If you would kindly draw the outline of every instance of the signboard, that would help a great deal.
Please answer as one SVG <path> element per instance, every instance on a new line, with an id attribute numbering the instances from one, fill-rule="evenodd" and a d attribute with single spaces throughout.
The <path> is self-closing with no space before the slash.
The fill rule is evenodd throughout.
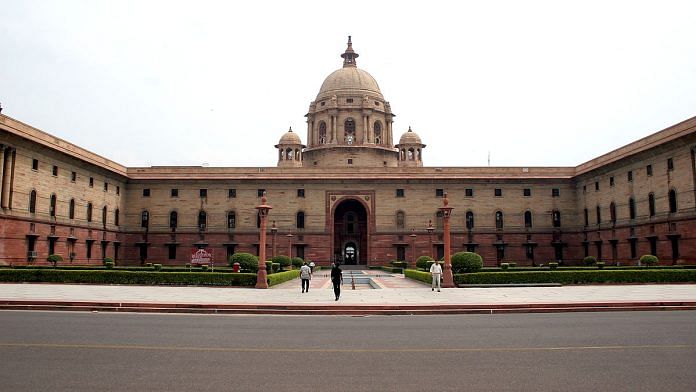
<path id="1" fill-rule="evenodd" d="M 207 248 L 203 249 L 194 248 L 191 252 L 191 264 L 212 264 L 213 260 L 213 252 L 211 248 Z"/>

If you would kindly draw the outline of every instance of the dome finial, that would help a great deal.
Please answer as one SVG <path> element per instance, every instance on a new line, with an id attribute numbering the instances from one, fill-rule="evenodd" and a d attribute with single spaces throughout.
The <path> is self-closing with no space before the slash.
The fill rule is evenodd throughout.
<path id="1" fill-rule="evenodd" d="M 409 124 L 408 132 L 413 132 L 410 125 Z"/>
<path id="2" fill-rule="evenodd" d="M 356 53 L 355 53 L 352 47 L 352 43 L 351 36 L 348 36 L 347 50 L 340 56 L 344 59 L 343 67 L 356 67 L 356 58 L 360 56 Z"/>
<path id="3" fill-rule="evenodd" d="M 292 129 L 291 125 L 289 128 L 289 131 L 287 132 L 293 132 Z"/>

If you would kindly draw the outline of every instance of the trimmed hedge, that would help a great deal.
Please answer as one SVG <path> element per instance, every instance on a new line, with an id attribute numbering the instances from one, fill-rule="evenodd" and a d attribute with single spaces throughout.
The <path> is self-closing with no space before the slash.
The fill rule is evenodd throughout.
<path id="1" fill-rule="evenodd" d="M 391 267 L 387 266 L 383 266 L 382 265 L 381 270 L 392 273 L 403 273 L 404 269 L 403 268 Z"/>
<path id="2" fill-rule="evenodd" d="M 597 259 L 593 256 L 588 256 L 583 259 L 583 263 L 587 266 L 592 266 L 596 264 L 597 263 Z"/>
<path id="3" fill-rule="evenodd" d="M 238 252 L 233 254 L 229 259 L 229 266 L 233 267 L 234 263 L 240 263 L 240 269 L 243 270 L 255 273 L 258 269 L 259 262 L 258 257 L 249 253 L 242 252 Z"/>
<path id="4" fill-rule="evenodd" d="M 430 284 L 432 283 L 432 276 L 429 272 L 425 272 L 411 269 L 408 269 L 404 270 L 404 277 Z"/>
<path id="5" fill-rule="evenodd" d="M 233 274 L 212 272 L 204 274 L 193 272 L 138 272 L 114 270 L 93 270 L 89 271 L 81 270 L 28 269 L 0 269 L 0 282 L 40 282 L 63 283 L 112 284 L 151 285 L 194 285 L 217 286 L 254 286 L 256 282 L 256 274 L 242 273 Z"/>
<path id="6" fill-rule="evenodd" d="M 483 272 L 472 274 L 454 274 L 455 284 L 505 284 L 528 283 L 549 283 L 572 284 L 605 283 L 663 283 L 696 282 L 696 270 L 687 269 L 681 270 L 657 269 L 635 270 L 597 270 L 569 271 L 558 270 L 548 271 L 498 272 Z"/>
<path id="7" fill-rule="evenodd" d="M 649 266 L 657 264 L 659 260 L 658 259 L 656 256 L 652 255 L 644 255 L 640 257 L 640 263 L 645 264 Z"/>
<path id="8" fill-rule="evenodd" d="M 483 260 L 481 256 L 475 253 L 471 252 L 458 252 L 451 256 L 452 272 L 455 273 L 473 273 L 477 272 L 481 270 L 483 266 Z"/>
<path id="9" fill-rule="evenodd" d="M 433 258 L 429 256 L 419 256 L 416 262 L 416 267 L 423 270 L 427 270 L 428 268 L 427 262 L 429 261 L 433 261 Z"/>
<path id="10" fill-rule="evenodd" d="M 294 279 L 299 278 L 300 274 L 300 269 L 295 269 L 297 270 L 292 270 L 288 271 L 280 272 L 269 275 L 267 279 L 269 286 L 273 286 Z"/>

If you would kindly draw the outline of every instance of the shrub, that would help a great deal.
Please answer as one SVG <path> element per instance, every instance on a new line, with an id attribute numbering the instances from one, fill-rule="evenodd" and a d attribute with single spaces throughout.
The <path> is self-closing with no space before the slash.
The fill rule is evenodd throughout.
<path id="1" fill-rule="evenodd" d="M 153 264 L 153 267 L 155 271 L 161 271 L 162 267 L 162 264 Z"/>
<path id="2" fill-rule="evenodd" d="M 207 272 L 209 268 L 207 264 L 201 264 L 200 267 L 202 272 Z"/>
<path id="3" fill-rule="evenodd" d="M 558 262 L 549 262 L 548 264 L 550 269 L 552 270 L 556 270 L 558 267 Z"/>
<path id="4" fill-rule="evenodd" d="M 290 280 L 298 278 L 301 272 L 297 269 L 295 270 L 285 271 L 272 274 L 268 276 L 268 282 L 269 286 L 273 286 Z"/>
<path id="5" fill-rule="evenodd" d="M 53 265 L 55 268 L 58 262 L 62 262 L 63 260 L 62 256 L 58 254 L 52 254 L 47 257 L 47 261 L 53 264 Z"/>
<path id="6" fill-rule="evenodd" d="M 483 266 L 483 261 L 480 255 L 472 252 L 456 252 L 452 257 L 452 269 L 453 273 L 471 273 L 479 271 Z"/>
<path id="7" fill-rule="evenodd" d="M 153 264 L 149 262 L 148 262 L 144 264 L 146 265 L 144 266 L 148 267 L 152 267 Z"/>
<path id="8" fill-rule="evenodd" d="M 500 266 L 501 269 L 504 270 L 508 270 L 509 266 L 510 266 L 509 263 L 501 263 Z"/>
<path id="9" fill-rule="evenodd" d="M 428 261 L 433 261 L 433 258 L 429 256 L 419 256 L 416 262 L 416 267 L 423 270 L 427 270 L 429 268 L 427 264 Z"/>
<path id="10" fill-rule="evenodd" d="M 258 269 L 258 258 L 250 253 L 239 252 L 232 255 L 229 260 L 229 265 L 232 267 L 235 262 L 240 264 L 240 270 L 255 273 Z"/>
<path id="11" fill-rule="evenodd" d="M 288 267 L 292 265 L 292 259 L 289 257 L 284 255 L 280 255 L 272 258 L 271 261 L 272 261 L 279 264 L 280 269 L 285 269 L 285 267 Z"/>
<path id="12" fill-rule="evenodd" d="M 214 272 L 203 274 L 192 272 L 158 272 L 142 270 L 138 271 L 106 270 L 72 270 L 50 269 L 0 269 L 0 282 L 39 282 L 62 283 L 111 284 L 154 285 L 194 285 L 217 286 L 254 286 L 256 282 L 256 274 L 238 274 Z"/>
<path id="13" fill-rule="evenodd" d="M 411 269 L 408 269 L 404 270 L 404 277 L 430 284 L 432 283 L 432 276 L 429 272 L 425 272 Z"/>
<path id="14" fill-rule="evenodd" d="M 292 263 L 293 267 L 298 269 L 303 265 L 304 261 L 302 258 L 298 257 L 293 257 L 292 259 Z"/>
<path id="15" fill-rule="evenodd" d="M 393 260 L 390 264 L 395 268 L 406 268 L 408 265 L 408 263 L 404 261 Z"/>
<path id="16" fill-rule="evenodd" d="M 115 262 L 113 258 L 109 257 L 105 257 L 103 260 L 104 265 L 109 262 L 113 263 Z"/>
<path id="17" fill-rule="evenodd" d="M 190 271 L 191 267 L 191 263 L 186 263 L 185 266 L 185 268 L 189 269 Z"/>
<path id="18" fill-rule="evenodd" d="M 659 259 L 656 256 L 652 255 L 642 255 L 639 260 L 641 264 L 645 264 L 649 266 L 651 266 L 658 263 Z"/>
<path id="19" fill-rule="evenodd" d="M 273 273 L 276 273 L 280 271 L 281 264 L 280 263 L 272 262 L 271 269 Z"/>
<path id="20" fill-rule="evenodd" d="M 641 283 L 696 282 L 696 270 L 690 269 L 641 269 L 603 270 L 592 269 L 588 270 L 570 270 L 507 272 L 482 272 L 474 274 L 454 274 L 454 279 L 457 284 L 508 284 L 541 283 L 580 284 L 605 283 Z"/>
<path id="21" fill-rule="evenodd" d="M 114 262 L 112 261 L 107 261 L 103 264 L 105 264 L 105 268 L 111 270 L 109 269 L 113 269 L 114 266 Z"/>
<path id="22" fill-rule="evenodd" d="M 592 266 L 596 264 L 597 263 L 597 259 L 593 256 L 588 256 L 583 259 L 583 263 L 588 266 Z"/>
<path id="23" fill-rule="evenodd" d="M 508 263 L 510 267 L 514 268 L 517 267 L 517 263 L 515 262 L 510 262 Z"/>
<path id="24" fill-rule="evenodd" d="M 597 262 L 596 265 L 598 269 L 604 269 L 605 266 L 605 262 Z"/>
<path id="25" fill-rule="evenodd" d="M 400 267 L 393 267 L 387 266 L 383 266 L 382 265 L 381 270 L 392 273 L 402 273 L 404 269 Z"/>

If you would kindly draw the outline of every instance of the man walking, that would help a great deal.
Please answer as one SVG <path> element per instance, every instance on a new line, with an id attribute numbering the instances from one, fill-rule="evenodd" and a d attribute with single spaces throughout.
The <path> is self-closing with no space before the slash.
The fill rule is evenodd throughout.
<path id="1" fill-rule="evenodd" d="M 439 293 L 441 290 L 441 284 L 440 286 L 442 272 L 442 268 L 439 263 L 437 261 L 432 264 L 430 268 L 430 272 L 432 275 L 432 280 L 431 291 L 434 291 L 436 286 Z"/>
<path id="2" fill-rule="evenodd" d="M 302 293 L 308 292 L 309 288 L 309 284 L 311 277 L 311 272 L 310 267 L 306 264 L 308 263 L 304 262 L 300 269 L 300 276 L 302 283 Z"/>
<path id="3" fill-rule="evenodd" d="M 335 301 L 338 301 L 340 294 L 340 287 L 343 283 L 342 271 L 339 267 L 339 263 L 334 261 L 333 267 L 331 271 L 331 279 L 333 286 L 335 297 Z"/>

